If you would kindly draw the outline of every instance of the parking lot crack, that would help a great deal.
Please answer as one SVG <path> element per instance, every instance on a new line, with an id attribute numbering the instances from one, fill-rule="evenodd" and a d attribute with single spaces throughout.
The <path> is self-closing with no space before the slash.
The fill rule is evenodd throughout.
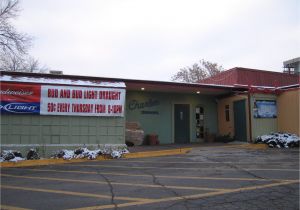
<path id="1" fill-rule="evenodd" d="M 152 180 L 153 184 L 161 186 L 166 192 L 170 192 L 176 196 L 179 197 L 181 197 L 183 201 L 183 206 L 184 204 L 185 209 L 189 210 L 188 201 L 188 199 L 187 199 L 183 196 L 179 194 L 175 191 L 170 188 L 167 187 L 163 184 L 159 182 L 157 177 L 152 173 L 148 171 L 144 171 L 144 173 L 151 176 L 152 178 Z M 176 205 L 178 205 L 178 203 L 182 203 L 182 201 L 178 202 L 176 202 L 173 204 L 167 207 L 164 208 L 167 209 L 171 208 Z"/>
<path id="2" fill-rule="evenodd" d="M 231 164 L 227 163 L 223 163 L 226 165 L 237 170 L 239 170 L 249 175 L 254 177 L 255 178 L 267 180 L 266 178 L 259 176 L 254 173 L 253 173 L 246 169 L 238 167 L 238 166 Z"/>
<path id="3" fill-rule="evenodd" d="M 218 160 L 211 158 L 202 154 L 203 155 L 198 155 L 205 158 L 209 161 L 215 162 L 217 163 L 221 163 L 228 167 L 233 168 L 239 171 L 243 171 L 242 172 L 247 174 L 251 176 L 259 179 L 268 180 L 268 179 L 257 175 L 254 173 L 253 173 L 246 169 L 242 168 L 239 167 L 233 164 L 228 163 Z"/>
<path id="4" fill-rule="evenodd" d="M 100 176 L 105 180 L 110 190 L 111 196 L 111 204 L 115 205 L 114 206 L 114 209 L 118 209 L 118 207 L 116 203 L 115 202 L 115 195 L 113 186 L 110 180 L 105 175 L 98 171 L 97 171 Z"/>

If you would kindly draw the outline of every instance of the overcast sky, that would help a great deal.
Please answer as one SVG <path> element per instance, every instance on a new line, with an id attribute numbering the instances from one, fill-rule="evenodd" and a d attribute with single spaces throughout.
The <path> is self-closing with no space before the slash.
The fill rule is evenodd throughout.
<path id="1" fill-rule="evenodd" d="M 300 56 L 300 0 L 22 0 L 20 5 L 23 10 L 15 23 L 18 30 L 27 33 L 35 38 L 33 47 L 29 52 L 42 63 L 55 70 L 62 70 L 64 74 L 87 75 L 94 76 L 168 81 L 179 69 L 188 66 L 202 59 L 218 63 L 228 70 L 236 66 L 276 71 L 282 71 L 282 61 Z"/>

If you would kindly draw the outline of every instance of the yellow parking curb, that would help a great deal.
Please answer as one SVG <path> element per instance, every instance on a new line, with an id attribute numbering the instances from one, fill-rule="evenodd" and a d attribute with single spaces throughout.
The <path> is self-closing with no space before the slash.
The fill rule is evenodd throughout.
<path id="1" fill-rule="evenodd" d="M 179 148 L 175 149 L 165 150 L 152 151 L 140 152 L 124 154 L 124 156 L 122 157 L 130 159 L 131 158 L 137 158 L 154 157 L 163 156 L 174 155 L 185 154 L 192 150 L 192 148 Z"/>
<path id="2" fill-rule="evenodd" d="M 89 161 L 93 161 L 94 160 L 89 160 L 86 158 L 82 159 L 74 159 L 70 160 L 58 159 L 46 159 L 34 160 L 30 160 L 15 162 L 4 162 L 0 163 L 0 168 L 20 167 L 33 166 L 51 165 L 55 164 L 76 163 Z M 137 158 L 154 157 L 172 155 L 185 154 L 191 150 L 193 148 L 179 148 L 177 149 L 164 150 L 154 151 L 140 152 L 124 154 L 122 158 L 129 158 L 127 159 L 133 158 Z M 98 161 L 109 160 L 113 159 L 108 157 L 102 156 L 98 156 L 95 160 Z"/>
<path id="3" fill-rule="evenodd" d="M 74 159 L 70 160 L 58 159 L 46 159 L 34 160 L 30 160 L 14 162 L 4 162 L 0 163 L 0 167 L 4 168 L 15 167 L 20 167 L 33 166 L 50 165 L 55 164 L 74 163 L 89 161 L 91 161 L 85 158 L 83 159 Z M 104 160 L 109 159 L 102 156 L 98 156 L 96 160 Z"/>
<path id="4" fill-rule="evenodd" d="M 240 145 L 241 148 L 254 149 L 267 149 L 268 147 L 268 145 L 266 144 L 258 144 L 248 143 L 250 144 Z"/>

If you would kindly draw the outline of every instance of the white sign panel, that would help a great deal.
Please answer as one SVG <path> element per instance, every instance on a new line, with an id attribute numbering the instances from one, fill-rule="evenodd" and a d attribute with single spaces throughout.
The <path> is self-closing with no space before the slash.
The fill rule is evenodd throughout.
<path id="1" fill-rule="evenodd" d="M 96 116 L 124 116 L 125 89 L 111 88 L 81 87 L 67 86 L 45 86 L 41 85 L 41 102 L 40 115 L 53 115 Z"/>

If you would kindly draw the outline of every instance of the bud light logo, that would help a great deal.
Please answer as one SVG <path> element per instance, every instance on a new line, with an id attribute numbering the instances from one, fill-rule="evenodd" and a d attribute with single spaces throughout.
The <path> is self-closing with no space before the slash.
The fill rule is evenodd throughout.
<path id="1" fill-rule="evenodd" d="M 2 102 L 0 106 L 0 109 L 1 113 L 7 113 L 24 114 L 28 114 L 26 113 L 35 114 L 39 114 L 40 112 L 40 104 L 38 103 L 8 103 Z"/>

